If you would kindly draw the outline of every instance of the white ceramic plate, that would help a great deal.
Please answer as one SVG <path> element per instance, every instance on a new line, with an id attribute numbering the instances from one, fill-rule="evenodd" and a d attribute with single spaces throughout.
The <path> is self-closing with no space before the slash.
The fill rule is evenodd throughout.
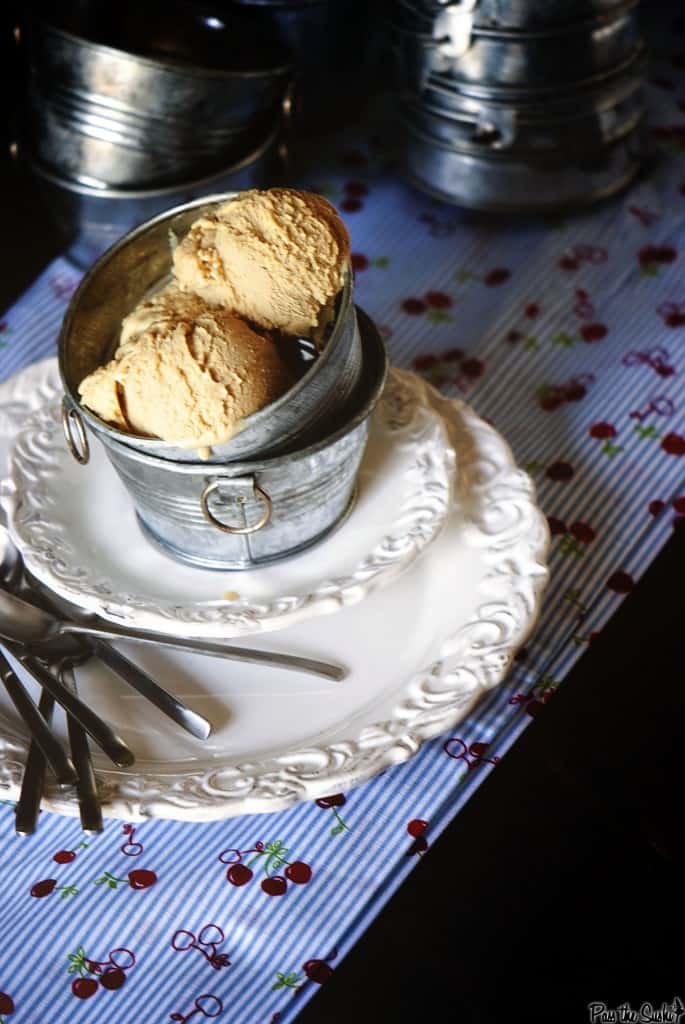
<path id="1" fill-rule="evenodd" d="M 18 434 L 11 459 L 11 488 L 5 488 L 11 532 L 29 571 L 48 588 L 70 602 L 111 621 L 176 635 L 229 638 L 273 630 L 357 603 L 375 589 L 388 584 L 412 564 L 443 528 L 450 507 L 455 459 L 442 419 L 425 400 L 420 390 L 404 389 L 398 376 L 391 374 L 385 392 L 372 416 L 369 442 L 360 470 L 358 499 L 347 521 L 321 543 L 301 555 L 267 567 L 237 572 L 220 572 L 183 566 L 153 548 L 141 533 L 129 497 L 99 442 L 92 444 L 92 460 L 83 468 L 70 457 L 63 439 L 59 398 L 43 404 L 28 417 Z"/>
<path id="2" fill-rule="evenodd" d="M 113 684 L 112 677 L 92 662 L 77 671 L 80 694 L 123 735 L 138 756 L 130 771 L 113 770 L 95 750 L 96 769 L 105 797 L 104 812 L 129 820 L 150 815 L 191 820 L 208 820 L 272 810 L 348 788 L 413 755 L 427 739 L 453 728 L 483 692 L 501 681 L 516 650 L 533 628 L 546 579 L 547 526 L 535 502 L 533 482 L 516 467 L 505 441 L 461 402 L 447 401 L 411 374 L 397 373 L 398 410 L 417 393 L 443 416 L 457 453 L 459 475 L 446 525 L 424 556 L 387 587 L 369 594 L 365 601 L 313 622 L 301 622 L 281 630 L 276 646 L 259 636 L 251 638 L 250 645 L 277 648 L 347 664 L 351 675 L 341 684 L 324 683 L 290 673 L 128 644 L 121 648 L 164 681 L 167 686 L 215 723 L 211 739 L 203 744 L 180 731 L 138 696 Z M 0 779 L 10 799 L 17 795 L 27 745 L 22 726 L 3 692 L 0 696 Z M 7 448 L 7 435 L 26 414 L 26 396 L 42 388 L 30 371 L 0 392 L 0 442 Z M 74 797 L 49 788 L 45 805 L 64 813 L 77 814 Z M 64 733 L 64 722 L 58 718 L 56 728 Z"/>

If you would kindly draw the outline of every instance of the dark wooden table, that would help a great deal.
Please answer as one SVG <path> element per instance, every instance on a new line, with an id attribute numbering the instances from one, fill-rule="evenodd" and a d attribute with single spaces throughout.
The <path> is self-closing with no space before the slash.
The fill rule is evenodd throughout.
<path id="1" fill-rule="evenodd" d="M 511 1021 L 588 1021 L 587 1003 L 601 1000 L 611 1008 L 628 1001 L 637 1007 L 646 1000 L 657 1006 L 679 994 L 685 1002 L 685 959 L 683 952 L 685 705 L 685 517 L 664 551 L 554 697 L 439 840 L 424 854 L 412 875 L 299 1017 L 301 1024 L 438 1021 L 483 1024 Z M 60 250 L 32 183 L 4 155 L 0 160 L 0 186 L 5 197 L 3 216 L 4 254 L 0 301 L 5 309 Z"/>

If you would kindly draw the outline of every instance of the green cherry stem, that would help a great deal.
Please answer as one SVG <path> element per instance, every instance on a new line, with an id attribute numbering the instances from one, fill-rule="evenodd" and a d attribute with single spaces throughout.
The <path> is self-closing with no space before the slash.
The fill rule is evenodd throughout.
<path id="1" fill-rule="evenodd" d="M 117 889 L 117 883 L 127 883 L 128 879 L 118 877 L 107 871 L 105 871 L 102 876 L 94 881 L 94 884 L 106 884 L 111 888 Z"/>
<path id="2" fill-rule="evenodd" d="M 340 834 L 338 833 L 345 830 L 349 830 L 349 826 L 347 826 L 340 816 L 335 807 L 331 807 L 333 813 L 338 823 L 338 825 L 334 834 Z"/>

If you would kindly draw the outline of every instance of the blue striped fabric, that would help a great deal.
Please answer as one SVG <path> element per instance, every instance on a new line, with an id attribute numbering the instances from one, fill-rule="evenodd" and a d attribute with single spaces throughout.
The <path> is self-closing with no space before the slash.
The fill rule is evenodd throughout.
<path id="1" fill-rule="evenodd" d="M 290 1022 L 355 942 L 424 852 L 547 701 L 685 514 L 684 340 L 685 162 L 677 131 L 677 91 L 664 90 L 663 79 L 679 81 L 665 56 L 661 85 L 650 90 L 662 153 L 655 172 L 622 197 L 566 221 L 510 224 L 447 208 L 396 182 L 387 174 L 383 150 L 369 140 L 333 152 L 327 169 L 296 184 L 321 189 L 340 207 L 352 233 L 358 299 L 385 332 L 394 363 L 418 369 L 447 393 L 463 396 L 505 435 L 538 484 L 540 500 L 553 525 L 552 578 L 537 631 L 503 685 L 489 694 L 452 734 L 426 744 L 414 759 L 345 794 L 334 808 L 305 803 L 282 813 L 204 824 L 149 821 L 134 827 L 113 819 L 84 846 L 77 821 L 45 813 L 32 840 L 14 838 L 11 805 L 0 806 L 6 928 L 0 965 L 0 987 L 9 1024 L 43 1021 L 153 1022 L 213 1019 L 239 1024 Z M 79 277 L 65 260 L 56 260 L 6 315 L 0 327 L 0 375 L 4 378 L 53 351 L 61 317 Z M 290 860 L 310 864 L 313 877 L 276 899 L 257 885 L 265 854 L 253 853 L 255 878 L 240 888 L 227 881 L 231 849 L 245 851 L 281 840 Z M 408 832 L 409 822 L 429 823 L 418 841 Z"/>

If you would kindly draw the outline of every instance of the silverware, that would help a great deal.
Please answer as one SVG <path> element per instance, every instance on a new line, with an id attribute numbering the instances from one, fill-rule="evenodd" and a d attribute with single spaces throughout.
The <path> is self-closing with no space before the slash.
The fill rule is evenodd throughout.
<path id="1" fill-rule="evenodd" d="M 96 655 L 130 686 L 152 701 L 161 710 L 194 736 L 205 740 L 211 733 L 211 724 L 161 687 L 140 667 L 104 643 L 99 643 Z M 27 668 L 55 697 L 67 711 L 71 712 L 91 736 L 120 767 L 133 764 L 133 755 L 121 739 L 72 692 L 56 678 L 49 674 L 41 662 L 29 655 L 12 652 L 20 658 Z M 0 509 L 0 588 L 15 594 L 24 587 L 36 604 L 49 612 L 53 606 L 45 594 L 32 587 L 24 577 L 23 559 L 2 521 L 2 509 Z M 69 658 L 72 665 L 95 653 L 95 641 L 88 642 L 74 637 L 60 640 L 45 653 L 47 658 Z"/>
<path id="2" fill-rule="evenodd" d="M 7 591 L 4 587 L 0 592 L 0 636 L 21 644 L 31 644 L 38 654 L 42 645 L 70 636 L 109 640 L 125 639 L 131 641 L 169 647 L 175 649 L 251 663 L 269 665 L 312 674 L 337 681 L 343 679 L 347 673 L 342 667 L 316 660 L 293 655 L 236 647 L 200 640 L 175 638 L 145 630 L 133 630 L 110 625 L 106 628 L 64 621 Z"/>
<path id="3" fill-rule="evenodd" d="M 71 752 L 78 776 L 76 788 L 81 824 L 84 831 L 90 833 L 100 832 L 103 828 L 102 812 L 86 732 L 73 717 L 67 716 L 67 726 Z M 76 693 L 76 685 L 73 672 L 73 661 L 67 660 L 60 666 L 59 677 L 64 686 Z"/>
<path id="4" fill-rule="evenodd" d="M 34 833 L 40 810 L 40 805 L 43 793 L 45 777 L 46 761 L 45 756 L 36 741 L 32 739 L 29 748 L 24 770 L 19 798 L 15 806 L 15 833 L 22 835 L 28 835 Z M 54 706 L 54 699 L 47 691 L 43 691 L 39 703 L 38 708 L 48 725 L 50 725 Z"/>
<path id="5" fill-rule="evenodd" d="M 212 727 L 210 722 L 160 686 L 150 677 L 140 671 L 135 665 L 104 641 L 90 638 L 88 645 L 98 658 L 116 672 L 119 677 L 185 730 L 197 738 L 204 740 L 211 734 Z"/>
<path id="6" fill-rule="evenodd" d="M 77 777 L 74 765 L 51 732 L 48 724 L 39 709 L 33 702 L 23 684 L 4 655 L 0 653 L 0 677 L 10 697 L 29 730 L 32 737 L 44 755 L 54 774 L 59 785 L 72 785 Z"/>
<path id="7" fill-rule="evenodd" d="M 128 767 L 134 763 L 134 756 L 123 740 L 96 713 L 91 710 L 61 678 L 55 675 L 38 659 L 23 652 L 22 648 L 8 643 L 8 648 L 40 686 L 52 695 L 68 714 L 70 718 L 74 720 L 88 733 L 114 764 L 120 767 Z"/>

